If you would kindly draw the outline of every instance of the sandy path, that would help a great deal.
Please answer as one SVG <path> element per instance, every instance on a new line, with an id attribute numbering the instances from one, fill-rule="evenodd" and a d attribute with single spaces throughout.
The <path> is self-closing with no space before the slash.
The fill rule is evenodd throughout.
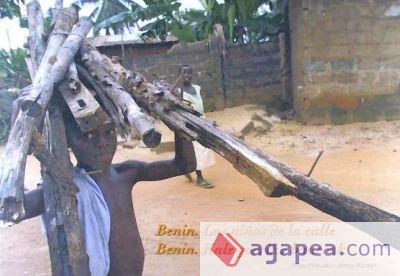
<path id="1" fill-rule="evenodd" d="M 170 245 L 186 245 L 198 248 L 198 238 L 159 237 L 155 235 L 160 222 L 172 227 L 190 227 L 199 228 L 199 221 L 331 221 L 335 219 L 294 198 L 289 197 L 274 199 L 264 197 L 253 182 L 234 170 L 231 165 L 219 156 L 216 165 L 205 170 L 205 175 L 215 183 L 216 188 L 211 190 L 200 189 L 192 183 L 188 183 L 183 176 L 163 181 L 138 183 L 133 189 L 134 205 L 146 253 L 145 275 L 173 275 L 199 275 L 199 263 L 198 256 L 164 256 L 155 254 L 158 242 L 164 242 Z M 313 175 L 316 179 L 328 182 L 340 191 L 394 213 L 400 214 L 400 175 L 397 168 L 400 160 L 400 143 L 397 137 L 400 127 L 400 122 L 382 122 L 370 124 L 356 124 L 336 127 L 326 126 L 302 126 L 292 123 L 283 123 L 274 127 L 268 135 L 261 137 L 253 135 L 246 137 L 246 141 L 261 148 L 268 153 L 303 172 L 307 172 L 320 148 L 325 148 L 325 152 Z M 39 219 L 34 219 L 0 231 L 0 275 L 50 275 L 49 261 L 46 242 L 41 234 Z M 248 119 L 254 107 L 241 107 L 217 113 L 209 114 L 209 118 L 218 122 L 222 128 L 234 131 Z M 126 149 L 119 149 L 113 162 L 129 159 L 153 160 L 169 158 L 172 154 L 166 153 L 158 155 L 146 149 L 136 148 L 132 150 Z M 38 163 L 30 158 L 27 170 L 27 182 L 34 183 L 38 176 Z M 165 132 L 166 139 L 171 135 Z"/>

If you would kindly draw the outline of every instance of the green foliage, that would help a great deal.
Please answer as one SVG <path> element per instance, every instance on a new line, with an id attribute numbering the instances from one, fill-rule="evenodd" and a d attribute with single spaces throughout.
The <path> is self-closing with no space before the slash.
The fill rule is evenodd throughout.
<path id="1" fill-rule="evenodd" d="M 23 0 L 0 0 L 0 19 L 3 18 L 7 17 L 11 19 L 14 17 L 21 17 L 20 7 L 20 3 L 25 4 L 25 1 Z"/>
<path id="2" fill-rule="evenodd" d="M 203 32 L 208 34 L 212 32 L 215 24 L 221 24 L 224 28 L 225 36 L 227 40 L 233 43 L 240 43 L 257 42 L 265 40 L 270 36 L 275 35 L 283 30 L 284 22 L 284 10 L 287 3 L 287 0 L 226 0 L 221 5 L 215 0 L 200 0 L 205 10 L 204 18 L 196 21 L 202 28 Z"/>
<path id="3" fill-rule="evenodd" d="M 173 30 L 178 34 L 182 27 L 179 17 L 179 9 L 181 5 L 177 0 L 144 0 L 146 7 L 137 7 L 134 13 L 133 19 L 137 22 L 140 20 L 143 21 L 149 21 L 151 22 L 143 26 L 139 29 L 142 33 L 141 34 L 142 39 L 159 38 L 162 40 L 165 40 L 169 32 Z"/>
<path id="4" fill-rule="evenodd" d="M 130 19 L 130 16 L 131 12 L 129 11 L 125 11 L 118 14 L 112 16 L 101 21 L 97 20 L 94 28 L 94 32 L 97 34 L 102 29 L 107 29 L 111 28 L 117 32 L 117 34 L 120 28 L 124 26 L 120 24 L 126 22 Z"/>
<path id="5" fill-rule="evenodd" d="M 30 84 L 30 79 L 28 70 L 26 64 L 25 59 L 27 55 L 26 49 L 19 48 L 15 49 L 11 49 L 9 52 L 4 49 L 0 49 L 0 86 L 7 88 L 15 87 L 22 88 Z"/>
<path id="6" fill-rule="evenodd" d="M 128 26 L 136 25 L 140 22 L 149 22 L 138 29 L 141 33 L 141 38 L 145 40 L 156 38 L 163 40 L 167 37 L 168 33 L 172 33 L 180 39 L 188 41 L 196 41 L 189 27 L 185 26 L 181 21 L 181 15 L 179 9 L 181 5 L 177 0 L 144 0 L 146 6 L 142 6 L 133 1 L 130 1 L 130 9 L 121 7 L 118 12 L 116 7 L 119 6 L 118 1 L 113 1 L 113 11 L 105 12 L 111 7 L 106 5 L 107 0 L 104 0 L 103 4 L 95 24 L 95 32 L 98 32 L 102 29 L 113 29 L 114 33 L 118 33 L 117 27 L 122 28 Z M 107 17 L 110 14 L 114 15 Z"/>
<path id="7" fill-rule="evenodd" d="M 271 35 L 275 35 L 284 29 L 284 10 L 288 0 L 226 0 L 221 4 L 214 0 L 199 0 L 203 6 L 203 10 L 196 10 L 192 9 L 181 12 L 179 9 L 181 5 L 178 0 L 144 0 L 145 6 L 141 6 L 134 1 L 118 1 L 104 0 L 98 17 L 95 24 L 95 32 L 97 33 L 102 29 L 106 29 L 108 34 L 111 28 L 117 34 L 125 27 L 136 25 L 141 22 L 148 22 L 139 29 L 142 39 L 146 40 L 154 38 L 165 40 L 169 32 L 180 40 L 192 42 L 207 39 L 212 32 L 215 24 L 221 24 L 224 28 L 225 36 L 228 41 L 232 43 L 244 43 L 264 41 Z"/>
<path id="8" fill-rule="evenodd" d="M 110 29 L 116 34 L 120 33 L 129 21 L 125 20 L 129 14 L 130 10 L 125 4 L 120 1 L 107 0 L 103 0 L 101 8 L 100 7 L 99 13 L 94 24 L 95 25 L 94 30 L 95 34 L 98 34 L 100 30 L 104 28 L 106 30 L 106 34 L 110 34 Z M 132 1 L 123 1 L 128 4 L 132 4 Z"/>

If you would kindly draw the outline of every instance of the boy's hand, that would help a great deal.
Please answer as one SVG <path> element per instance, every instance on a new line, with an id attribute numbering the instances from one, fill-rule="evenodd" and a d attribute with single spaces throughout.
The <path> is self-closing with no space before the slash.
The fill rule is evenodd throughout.
<path id="1" fill-rule="evenodd" d="M 180 97 L 179 91 L 176 89 L 178 85 L 181 81 L 183 77 L 183 72 L 181 71 L 174 84 L 171 90 L 172 94 L 173 94 L 177 97 Z"/>

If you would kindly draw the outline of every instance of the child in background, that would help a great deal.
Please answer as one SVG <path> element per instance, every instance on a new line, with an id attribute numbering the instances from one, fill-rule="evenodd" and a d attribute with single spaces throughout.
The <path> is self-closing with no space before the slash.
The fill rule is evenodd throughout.
<path id="1" fill-rule="evenodd" d="M 201 87 L 198 85 L 192 84 L 192 80 L 193 70 L 192 66 L 185 64 L 180 67 L 179 73 L 179 77 L 176 84 L 182 79 L 182 85 L 178 92 L 180 97 L 189 102 L 190 102 L 194 110 L 204 115 L 204 109 L 203 102 L 200 91 Z M 197 179 L 196 181 L 197 185 L 203 188 L 213 188 L 214 186 L 211 182 L 203 177 L 202 170 L 214 164 L 215 160 L 213 152 L 209 149 L 194 141 L 193 144 L 195 152 L 197 164 L 196 171 Z M 190 181 L 194 181 L 193 180 L 189 173 L 185 175 Z"/>

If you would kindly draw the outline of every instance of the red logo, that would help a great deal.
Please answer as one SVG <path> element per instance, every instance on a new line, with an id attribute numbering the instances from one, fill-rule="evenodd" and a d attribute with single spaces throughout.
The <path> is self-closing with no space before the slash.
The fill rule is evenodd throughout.
<path id="1" fill-rule="evenodd" d="M 219 233 L 216 238 L 211 248 L 212 252 L 227 266 L 233 267 L 237 265 L 244 251 L 243 246 L 227 232 L 226 235 Z"/>

